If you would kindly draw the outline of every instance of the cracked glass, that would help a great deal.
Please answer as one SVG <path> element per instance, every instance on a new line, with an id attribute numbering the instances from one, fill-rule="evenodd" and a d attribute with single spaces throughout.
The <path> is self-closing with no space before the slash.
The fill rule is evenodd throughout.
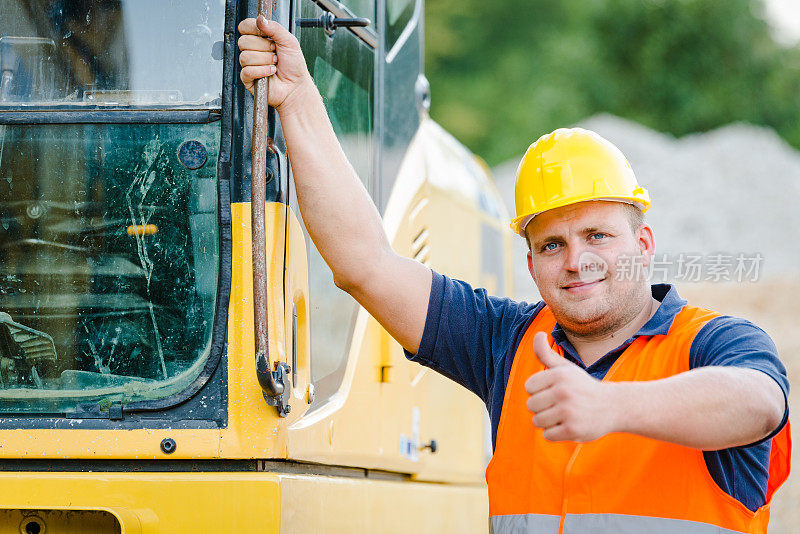
<path id="1" fill-rule="evenodd" d="M 197 125 L 0 125 L 0 410 L 60 412 L 98 397 L 123 403 L 164 397 L 184 389 L 197 377 L 209 353 L 217 280 L 217 193 L 215 164 L 219 140 L 219 123 Z M 194 150 L 187 158 L 187 140 Z"/>
<path id="2" fill-rule="evenodd" d="M 116 404 L 161 399 L 183 391 L 199 377 L 209 356 L 216 298 L 219 241 L 216 163 L 219 149 L 220 121 L 207 124 L 0 124 L 0 412 L 69 413 L 97 402 L 101 410 Z M 112 110 L 136 107 L 147 109 L 220 108 L 225 0 L 0 0 L 0 109 L 12 109 L 23 122 L 28 110 L 83 106 Z"/>

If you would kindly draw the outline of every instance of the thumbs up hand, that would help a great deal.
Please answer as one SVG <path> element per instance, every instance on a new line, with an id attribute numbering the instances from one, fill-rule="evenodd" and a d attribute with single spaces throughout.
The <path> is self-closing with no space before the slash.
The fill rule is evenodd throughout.
<path id="1" fill-rule="evenodd" d="M 534 350 L 537 357 L 546 369 L 532 375 L 525 383 L 525 389 L 530 395 L 526 407 L 534 414 L 533 421 L 534 426 L 544 429 L 543 438 L 552 441 L 568 441 L 585 442 L 597 439 L 615 430 L 618 410 L 613 397 L 613 384 L 600 381 L 594 378 L 584 370 L 561 356 L 551 349 L 545 332 L 538 332 L 534 338 Z"/>

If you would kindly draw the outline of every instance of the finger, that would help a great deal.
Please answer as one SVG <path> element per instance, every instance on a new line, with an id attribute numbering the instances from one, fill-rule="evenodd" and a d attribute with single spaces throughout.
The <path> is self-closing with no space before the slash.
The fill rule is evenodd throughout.
<path id="1" fill-rule="evenodd" d="M 563 423 L 563 415 L 557 407 L 555 407 L 536 413 L 533 418 L 533 422 L 534 426 L 547 430 Z"/>
<path id="2" fill-rule="evenodd" d="M 530 396 L 526 403 L 528 410 L 534 413 L 540 412 L 549 409 L 556 405 L 557 399 L 552 387 L 550 387 Z"/>
<path id="3" fill-rule="evenodd" d="M 240 78 L 243 83 L 243 84 L 248 91 L 252 94 L 254 94 L 254 80 L 250 78 L 246 78 L 244 74 L 245 73 L 240 72 Z"/>
<path id="4" fill-rule="evenodd" d="M 277 63 L 277 56 L 275 53 L 269 52 L 244 51 L 239 56 L 239 62 L 242 67 L 251 66 L 256 66 L 271 65 Z"/>
<path id="5" fill-rule="evenodd" d="M 569 361 L 559 355 L 550 347 L 546 332 L 538 332 L 534 338 L 534 352 L 541 363 L 547 368 L 557 367 L 567 365 L 571 365 Z"/>
<path id="6" fill-rule="evenodd" d="M 241 21 L 237 27 L 240 34 L 245 35 L 252 35 L 261 36 L 261 33 L 258 29 L 257 24 L 255 18 L 248 18 Z"/>
<path id="7" fill-rule="evenodd" d="M 552 386 L 556 382 L 557 376 L 556 376 L 546 370 L 535 373 L 528 378 L 525 383 L 525 389 L 531 396 Z"/>
<path id="8" fill-rule="evenodd" d="M 272 65 L 250 66 L 245 67 L 241 70 L 240 77 L 243 83 L 247 86 L 253 83 L 254 80 L 272 75 L 276 73 L 276 67 Z"/>
<path id="9" fill-rule="evenodd" d="M 237 44 L 240 50 L 251 50 L 263 52 L 274 51 L 276 47 L 275 43 L 268 39 L 254 35 L 243 35 L 238 38 Z"/>
<path id="10" fill-rule="evenodd" d="M 551 441 L 565 441 L 570 440 L 574 441 L 574 437 L 566 426 L 562 424 L 558 424 L 545 429 L 542 435 L 546 440 Z"/>
<path id="11" fill-rule="evenodd" d="M 272 39 L 275 42 L 277 46 L 291 46 L 295 40 L 295 38 L 285 27 L 274 21 L 268 21 L 260 15 L 256 20 L 257 28 L 262 36 Z"/>
<path id="12" fill-rule="evenodd" d="M 242 35 L 256 36 L 262 39 L 268 37 L 274 32 L 278 31 L 278 27 L 284 29 L 285 33 L 291 35 L 285 28 L 275 21 L 268 21 L 260 16 L 256 18 L 247 18 L 241 21 L 237 27 L 238 32 Z M 265 31 L 268 27 L 270 31 Z"/>

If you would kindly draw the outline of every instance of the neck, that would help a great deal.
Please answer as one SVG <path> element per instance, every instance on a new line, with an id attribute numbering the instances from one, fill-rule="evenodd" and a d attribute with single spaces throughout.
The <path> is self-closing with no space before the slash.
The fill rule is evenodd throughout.
<path id="1" fill-rule="evenodd" d="M 648 301 L 644 304 L 639 312 L 630 320 L 614 330 L 597 334 L 577 334 L 564 328 L 565 335 L 577 352 L 584 364 L 589 367 L 610 351 L 616 348 L 623 342 L 633 336 L 654 314 L 661 303 L 651 296 Z"/>

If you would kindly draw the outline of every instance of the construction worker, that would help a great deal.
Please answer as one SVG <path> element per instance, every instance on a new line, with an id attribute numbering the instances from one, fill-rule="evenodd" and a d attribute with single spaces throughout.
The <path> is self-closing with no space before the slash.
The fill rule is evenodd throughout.
<path id="1" fill-rule="evenodd" d="M 277 109 L 289 151 L 300 210 L 309 233 L 333 273 L 335 283 L 362 304 L 406 350 L 408 358 L 435 369 L 475 392 L 486 402 L 491 418 L 494 456 L 487 470 L 491 523 L 495 532 L 651 532 L 668 533 L 767 532 L 771 496 L 788 476 L 790 450 L 786 372 L 769 337 L 752 323 L 688 305 L 670 285 L 651 285 L 645 276 L 617 276 L 623 258 L 634 258 L 645 269 L 654 254 L 654 235 L 643 214 L 651 203 L 620 151 L 596 134 L 580 129 L 558 130 L 537 140 L 526 153 L 517 172 L 515 231 L 529 242 L 528 268 L 544 300 L 534 305 L 488 296 L 485 291 L 448 278 L 394 252 L 383 231 L 379 213 L 342 152 L 294 36 L 276 22 L 250 19 L 240 23 L 241 79 L 251 92 L 256 77 L 271 76 L 269 102 Z"/>

